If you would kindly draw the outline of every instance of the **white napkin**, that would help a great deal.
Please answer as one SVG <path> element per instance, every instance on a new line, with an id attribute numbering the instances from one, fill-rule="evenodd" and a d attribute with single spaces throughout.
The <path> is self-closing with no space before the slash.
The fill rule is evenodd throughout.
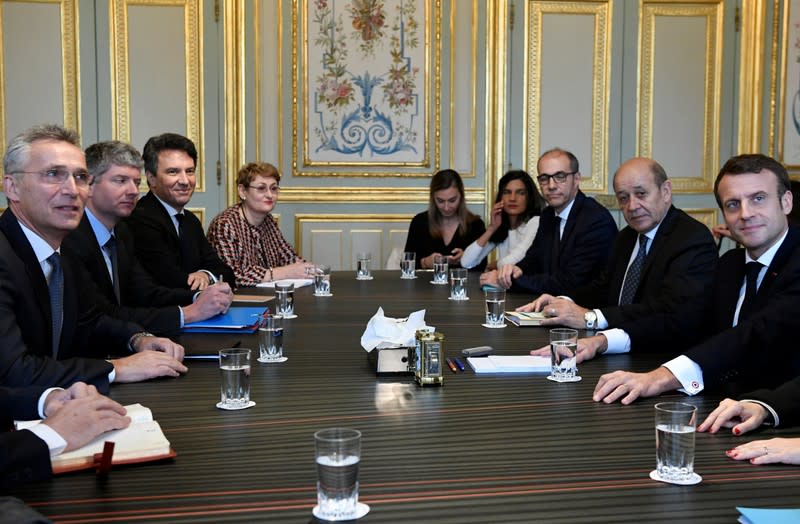
<path id="1" fill-rule="evenodd" d="M 385 348 L 411 346 L 415 345 L 415 334 L 417 330 L 426 328 L 424 317 L 425 309 L 411 313 L 407 319 L 397 319 L 384 316 L 383 308 L 379 307 L 378 311 L 369 321 L 361 339 L 361 346 L 370 353 L 375 348 Z"/>

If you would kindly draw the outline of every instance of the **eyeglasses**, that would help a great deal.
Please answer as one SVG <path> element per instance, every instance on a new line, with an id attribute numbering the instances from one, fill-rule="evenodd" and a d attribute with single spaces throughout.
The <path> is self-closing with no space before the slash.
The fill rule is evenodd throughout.
<path id="1" fill-rule="evenodd" d="M 279 193 L 280 189 L 279 185 L 266 186 L 268 185 L 260 185 L 256 186 L 248 185 L 247 187 L 253 190 L 259 194 L 265 194 L 268 192 L 275 194 Z"/>
<path id="2" fill-rule="evenodd" d="M 543 186 L 550 183 L 548 182 L 553 178 L 557 183 L 561 184 L 565 182 L 568 176 L 576 174 L 576 172 L 566 172 L 560 171 L 550 175 L 546 174 L 540 174 L 537 178 L 538 183 Z"/>
<path id="3" fill-rule="evenodd" d="M 87 187 L 93 182 L 94 178 L 88 171 L 80 169 L 71 172 L 67 169 L 63 167 L 58 167 L 40 171 L 19 171 L 8 174 L 34 174 L 39 175 L 41 181 L 49 185 L 63 185 L 66 180 L 71 176 L 77 187 Z"/>

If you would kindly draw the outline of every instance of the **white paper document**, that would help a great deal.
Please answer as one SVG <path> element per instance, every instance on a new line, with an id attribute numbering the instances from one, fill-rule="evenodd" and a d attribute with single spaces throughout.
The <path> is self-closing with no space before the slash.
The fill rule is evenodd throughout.
<path id="1" fill-rule="evenodd" d="M 549 373 L 551 369 L 551 361 L 549 357 L 526 355 L 490 355 L 486 357 L 468 357 L 467 360 L 469 364 L 477 374 L 524 373 Z"/>
<path id="2" fill-rule="evenodd" d="M 263 288 L 274 288 L 276 282 L 284 283 L 289 284 L 289 283 L 294 284 L 295 289 L 311 285 L 313 284 L 313 279 L 282 279 L 282 280 L 266 282 L 262 282 L 256 285 L 256 287 Z"/>

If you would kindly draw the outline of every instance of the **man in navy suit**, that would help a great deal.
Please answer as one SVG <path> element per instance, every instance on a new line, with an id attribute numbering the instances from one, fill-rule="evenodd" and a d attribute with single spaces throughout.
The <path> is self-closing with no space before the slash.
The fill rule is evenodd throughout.
<path id="1" fill-rule="evenodd" d="M 542 213 L 537 233 L 524 258 L 516 265 L 507 265 L 481 275 L 479 282 L 497 287 L 535 294 L 548 293 L 555 295 L 563 294 L 571 289 L 588 284 L 605 266 L 617 229 L 611 213 L 593 199 L 586 197 L 579 189 L 581 175 L 577 159 L 572 153 L 559 149 L 553 149 L 544 153 L 539 159 L 537 165 L 537 178 L 548 206 Z"/>
<path id="2" fill-rule="evenodd" d="M 800 230 L 789 226 L 787 218 L 793 205 L 789 179 L 785 168 L 772 158 L 757 154 L 732 157 L 721 169 L 715 181 L 714 193 L 728 227 L 736 240 L 745 247 L 728 251 L 720 259 L 712 290 L 712 308 L 702 321 L 711 336 L 678 357 L 647 373 L 616 371 L 600 378 L 593 395 L 595 401 L 631 403 L 638 397 L 648 397 L 679 388 L 689 394 L 697 394 L 706 387 L 725 388 L 735 393 L 751 389 L 775 387 L 800 375 L 800 353 L 795 351 L 800 304 Z"/>
<path id="3" fill-rule="evenodd" d="M 98 311 L 85 293 L 81 293 L 79 275 L 68 257 L 60 256 L 60 245 L 64 237 L 79 225 L 91 179 L 76 133 L 54 125 L 32 127 L 11 140 L 4 156 L 4 189 L 10 206 L 0 217 L 0 385 L 16 387 L 31 385 L 67 387 L 77 381 L 89 382 L 105 393 L 111 381 L 130 382 L 161 376 L 175 376 L 187 370 L 182 363 L 183 347 L 169 340 L 152 336 L 137 325 L 112 318 Z M 110 352 L 119 357 L 108 360 Z"/>
<path id="4" fill-rule="evenodd" d="M 543 311 L 548 318 L 541 325 L 557 325 L 589 330 L 602 329 L 600 334 L 578 340 L 578 362 L 593 358 L 596 354 L 672 350 L 675 354 L 697 341 L 696 336 L 705 313 L 710 309 L 711 287 L 718 257 L 716 245 L 708 228 L 672 205 L 671 182 L 662 166 L 649 158 L 633 158 L 622 164 L 614 175 L 613 185 L 620 208 L 628 224 L 617 236 L 608 266 L 590 285 L 570 291 L 569 298 L 544 294 L 531 303 L 518 309 L 525 311 Z M 549 346 L 531 353 L 549 355 Z"/>
<path id="5" fill-rule="evenodd" d="M 193 194 L 196 182 L 197 151 L 192 141 L 185 137 L 170 132 L 148 139 L 143 151 L 144 166 L 150 191 L 140 200 L 127 222 L 134 235 L 137 257 L 142 265 L 156 281 L 167 287 L 202 290 L 216 282 L 220 274 L 226 282 L 235 283 L 234 273 L 219 257 L 207 240 L 202 225 L 197 217 L 185 208 Z"/>
<path id="6" fill-rule="evenodd" d="M 62 246 L 65 254 L 78 260 L 89 276 L 87 287 L 97 292 L 96 302 L 102 310 L 113 316 L 137 322 L 151 332 L 168 335 L 177 334 L 184 324 L 206 319 L 227 310 L 232 300 L 232 293 L 227 283 L 218 283 L 196 293 L 185 288 L 169 288 L 158 284 L 141 266 L 136 258 L 133 236 L 125 225 L 118 222 L 132 213 L 138 200 L 143 160 L 134 147 L 119 141 L 108 141 L 94 144 L 86 149 L 87 169 L 94 179 L 89 188 L 85 212 L 79 226 L 64 239 Z"/>
<path id="7" fill-rule="evenodd" d="M 26 482 L 49 478 L 52 474 L 50 457 L 81 447 L 99 435 L 108 431 L 125 428 L 130 424 L 130 418 L 125 416 L 125 408 L 107 397 L 100 395 L 94 387 L 78 382 L 66 390 L 40 387 L 12 388 L 0 387 L 0 422 L 7 427 L 11 421 L 45 418 L 43 422 L 29 429 L 0 433 L 0 488 L 4 489 Z"/>

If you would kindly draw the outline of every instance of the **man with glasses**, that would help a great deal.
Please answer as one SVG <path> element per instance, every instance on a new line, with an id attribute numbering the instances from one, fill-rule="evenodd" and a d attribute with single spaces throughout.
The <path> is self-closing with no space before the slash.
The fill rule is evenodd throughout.
<path id="1" fill-rule="evenodd" d="M 134 234 L 137 257 L 142 265 L 156 281 L 167 287 L 202 290 L 215 283 L 221 275 L 225 282 L 234 283 L 234 273 L 220 258 L 208 242 L 199 219 L 190 211 L 185 209 L 193 194 L 196 182 L 197 151 L 192 141 L 185 137 L 174 133 L 165 133 L 148 139 L 143 151 L 144 165 L 149 192 L 141 198 L 135 209 L 126 222 Z"/>
<path id="2" fill-rule="evenodd" d="M 126 225 L 119 222 L 132 214 L 138 200 L 143 160 L 138 151 L 128 144 L 116 140 L 94 144 L 86 149 L 87 168 L 93 180 L 89 188 L 85 212 L 79 226 L 64 239 L 63 246 L 65 254 L 77 260 L 90 278 L 86 284 L 88 289 L 97 292 L 96 302 L 101 309 L 113 316 L 137 322 L 152 332 L 169 336 L 179 333 L 184 324 L 206 319 L 227 310 L 232 300 L 231 288 L 224 282 L 213 285 L 198 293 L 184 288 L 170 288 L 157 284 L 136 259 L 133 237 Z"/>
<path id="3" fill-rule="evenodd" d="M 154 337 L 137 325 L 112 318 L 99 312 L 86 294 L 81 292 L 79 278 L 69 258 L 60 256 L 62 239 L 80 223 L 92 175 L 87 171 L 83 151 L 79 148 L 77 133 L 54 125 L 34 127 L 12 139 L 4 155 L 4 189 L 10 206 L 0 217 L 0 385 L 12 387 L 33 385 L 66 387 L 77 381 L 89 382 L 105 393 L 110 382 L 133 382 L 161 376 L 176 376 L 186 371 L 182 363 L 183 347 L 166 339 Z M 109 351 L 126 356 L 109 360 Z"/>
<path id="4" fill-rule="evenodd" d="M 538 181 L 548 206 L 542 213 L 538 231 L 524 258 L 516 265 L 508 265 L 481 275 L 480 282 L 492 286 L 535 294 L 547 293 L 559 295 L 589 283 L 605 266 L 617 228 L 610 213 L 593 199 L 586 197 L 579 189 L 581 175 L 577 158 L 570 152 L 557 148 L 545 152 L 537 161 Z"/>
<path id="5" fill-rule="evenodd" d="M 542 311 L 547 318 L 541 324 L 605 331 L 578 341 L 578 363 L 605 352 L 612 353 L 655 351 L 677 353 L 697 341 L 704 315 L 710 307 L 710 291 L 718 256 L 712 235 L 707 227 L 672 205 L 671 182 L 660 164 L 648 158 L 633 158 L 622 164 L 614 175 L 613 184 L 618 203 L 628 225 L 617 235 L 607 267 L 590 285 L 571 291 L 568 298 L 543 294 L 531 303 L 518 309 L 525 311 Z M 531 352 L 540 355 L 550 355 L 550 346 Z"/>

